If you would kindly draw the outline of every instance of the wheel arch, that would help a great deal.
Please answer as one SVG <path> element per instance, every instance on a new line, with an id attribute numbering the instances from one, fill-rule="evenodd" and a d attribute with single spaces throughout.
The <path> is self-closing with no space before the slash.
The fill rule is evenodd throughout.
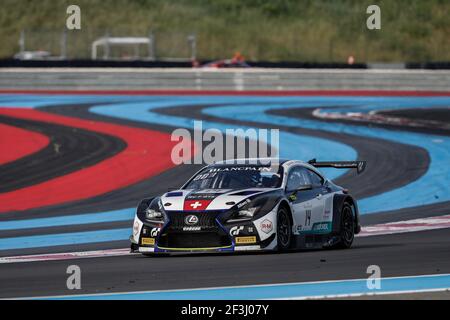
<path id="1" fill-rule="evenodd" d="M 355 234 L 360 233 L 360 225 L 359 212 L 356 200 L 350 195 L 346 194 L 335 194 L 333 200 L 333 208 L 332 231 L 334 233 L 339 233 L 341 226 L 341 215 L 342 209 L 345 203 L 347 203 L 351 205 L 353 209 L 354 213 L 355 221 Z"/>
<path id="2" fill-rule="evenodd" d="M 289 215 L 288 214 L 291 224 L 292 227 L 294 222 L 293 219 L 293 214 L 290 206 L 287 200 L 286 199 L 282 199 L 279 204 L 278 207 L 279 208 L 283 207 L 284 208 L 288 211 Z"/>
<path id="3" fill-rule="evenodd" d="M 150 204 L 156 197 L 150 197 L 140 200 L 136 208 L 136 214 L 139 219 L 144 219 L 144 216 L 143 216 L 145 209 L 147 209 Z"/>

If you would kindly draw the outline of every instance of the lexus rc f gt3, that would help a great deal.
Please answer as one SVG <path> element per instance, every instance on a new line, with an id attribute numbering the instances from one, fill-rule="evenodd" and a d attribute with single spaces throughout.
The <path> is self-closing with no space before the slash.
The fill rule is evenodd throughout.
<path id="1" fill-rule="evenodd" d="M 356 168 L 358 173 L 362 172 L 367 164 L 363 161 L 350 161 L 318 162 L 314 159 L 307 162 L 292 160 L 261 161 L 261 159 L 245 159 L 241 160 L 230 160 L 206 166 L 198 172 L 178 190 L 170 191 L 158 197 L 143 199 L 138 205 L 130 238 L 132 252 L 139 252 L 148 255 L 159 253 L 188 252 L 223 252 L 268 250 L 281 251 L 304 248 L 349 248 L 352 244 L 354 237 L 360 230 L 359 214 L 356 200 L 344 189 L 325 177 L 317 168 L 322 167 L 345 168 Z"/>

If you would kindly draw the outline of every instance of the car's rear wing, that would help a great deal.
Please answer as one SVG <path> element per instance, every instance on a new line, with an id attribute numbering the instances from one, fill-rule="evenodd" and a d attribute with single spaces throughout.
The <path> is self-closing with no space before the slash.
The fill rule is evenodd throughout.
<path id="1" fill-rule="evenodd" d="M 340 168 L 338 169 L 345 168 L 356 168 L 357 170 L 357 174 L 361 173 L 365 170 L 366 166 L 366 161 L 331 161 L 319 162 L 315 160 L 317 159 L 312 159 L 307 162 L 315 167 L 325 167 Z"/>

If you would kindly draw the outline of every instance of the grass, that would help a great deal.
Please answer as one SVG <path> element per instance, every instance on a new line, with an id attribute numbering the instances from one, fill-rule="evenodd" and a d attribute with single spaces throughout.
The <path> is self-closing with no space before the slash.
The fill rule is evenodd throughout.
<path id="1" fill-rule="evenodd" d="M 68 56 L 74 58 L 85 58 L 90 56 L 90 43 L 96 38 L 107 33 L 114 35 L 146 35 L 152 32 L 156 35 L 158 54 L 162 56 L 187 56 L 186 34 L 196 33 L 198 45 L 197 50 L 199 59 L 214 59 L 232 56 L 235 51 L 240 51 L 247 59 L 273 61 L 282 60 L 295 61 L 344 62 L 349 55 L 354 55 L 358 62 L 368 61 L 395 62 L 450 61 L 450 2 L 446 0 L 233 0 L 72 0 L 1 0 L 0 19 L 0 57 L 10 57 L 19 51 L 18 41 L 21 30 L 27 29 L 27 50 L 45 49 L 57 53 L 59 49 L 60 34 L 65 29 L 66 9 L 69 4 L 79 4 L 82 14 L 82 31 L 68 31 Z M 366 25 L 366 7 L 374 2 L 381 7 L 381 30 L 367 30 Z"/>

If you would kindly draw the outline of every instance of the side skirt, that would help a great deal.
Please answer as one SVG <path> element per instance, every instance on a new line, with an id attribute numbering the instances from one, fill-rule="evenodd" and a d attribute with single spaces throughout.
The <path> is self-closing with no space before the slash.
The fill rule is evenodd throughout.
<path id="1" fill-rule="evenodd" d="M 335 235 L 331 233 L 326 234 L 309 234 L 293 235 L 293 247 L 296 249 L 320 249 L 328 247 L 334 244 L 335 239 Z"/>

